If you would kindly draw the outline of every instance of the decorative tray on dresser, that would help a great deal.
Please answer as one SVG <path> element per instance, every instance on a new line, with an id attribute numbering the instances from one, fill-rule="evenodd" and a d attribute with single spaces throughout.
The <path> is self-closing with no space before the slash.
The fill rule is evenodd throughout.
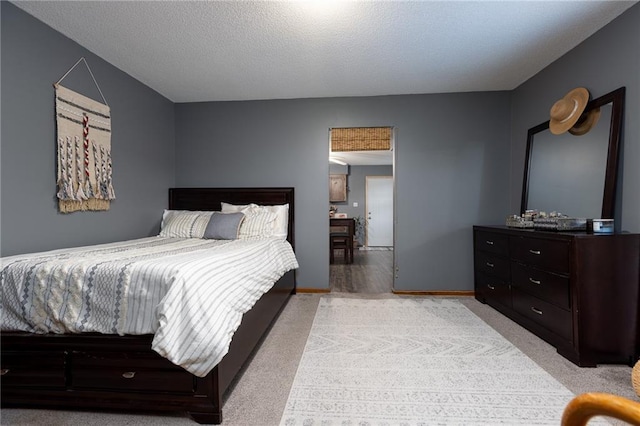
<path id="1" fill-rule="evenodd" d="M 583 232 L 556 232 L 509 228 L 505 226 L 473 226 L 474 250 L 475 298 L 491 306 L 556 347 L 559 353 L 579 366 L 594 367 L 600 363 L 620 363 L 633 365 L 640 354 L 638 328 L 640 272 L 640 234 L 618 233 L 608 235 Z"/>

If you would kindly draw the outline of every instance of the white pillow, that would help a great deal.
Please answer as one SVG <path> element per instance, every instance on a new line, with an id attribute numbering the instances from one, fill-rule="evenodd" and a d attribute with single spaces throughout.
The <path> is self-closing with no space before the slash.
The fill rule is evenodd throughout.
<path id="1" fill-rule="evenodd" d="M 207 226 L 212 216 L 213 212 L 197 211 L 169 210 L 164 210 L 161 226 L 160 236 L 165 237 L 188 238 L 203 238 Z"/>
<path id="2" fill-rule="evenodd" d="M 238 205 L 230 204 L 225 202 L 221 202 L 221 212 L 224 213 L 242 212 L 246 214 L 249 213 L 249 214 L 254 213 L 260 210 L 261 206 L 254 204 Z"/>
<path id="3" fill-rule="evenodd" d="M 276 214 L 268 211 L 260 211 L 253 213 L 245 213 L 245 217 L 241 224 L 238 239 L 249 239 L 268 238 L 273 236 L 274 223 L 276 219 Z"/>
<path id="4" fill-rule="evenodd" d="M 274 231 L 273 236 L 284 240 L 287 239 L 288 233 L 289 204 L 283 204 L 285 205 L 280 205 L 264 206 L 267 210 L 271 212 L 276 214 L 276 219 L 274 223 Z"/>
<path id="5" fill-rule="evenodd" d="M 271 212 L 276 214 L 276 218 L 273 224 L 273 231 L 272 236 L 283 240 L 287 238 L 288 230 L 289 204 L 277 205 L 261 206 L 256 204 L 240 205 L 235 205 L 223 202 L 221 204 L 221 210 L 223 213 L 242 212 L 247 216 L 259 211 L 264 211 Z"/>

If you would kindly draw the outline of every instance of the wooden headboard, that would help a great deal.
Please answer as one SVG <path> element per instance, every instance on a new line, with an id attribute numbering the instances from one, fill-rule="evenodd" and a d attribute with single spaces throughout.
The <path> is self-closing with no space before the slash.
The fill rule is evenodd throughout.
<path id="1" fill-rule="evenodd" d="M 260 205 L 276 205 L 289 204 L 288 239 L 289 243 L 294 247 L 294 228 L 295 230 L 294 221 L 295 216 L 294 203 L 294 188 L 290 187 L 286 188 L 169 188 L 169 203 L 168 208 L 174 210 L 186 210 L 217 211 L 221 211 L 221 202 L 240 205 L 252 203 Z"/>

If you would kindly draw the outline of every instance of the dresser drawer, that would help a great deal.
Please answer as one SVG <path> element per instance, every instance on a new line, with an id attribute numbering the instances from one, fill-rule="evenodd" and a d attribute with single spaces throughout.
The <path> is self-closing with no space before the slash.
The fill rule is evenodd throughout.
<path id="1" fill-rule="evenodd" d="M 75 389 L 150 391 L 155 392 L 172 392 L 193 393 L 195 389 L 194 376 L 164 358 L 144 353 L 88 352 L 72 352 L 71 387 Z"/>
<path id="2" fill-rule="evenodd" d="M 560 273 L 569 273 L 569 242 L 567 241 L 541 239 L 537 238 L 511 237 L 509 242 L 511 251 L 511 257 L 524 263 L 542 269 Z"/>
<path id="3" fill-rule="evenodd" d="M 499 278 L 505 281 L 509 281 L 510 275 L 510 268 L 508 259 L 487 252 L 479 251 L 475 251 L 475 271 L 479 272 Z"/>
<path id="4" fill-rule="evenodd" d="M 484 296 L 484 300 L 491 305 L 496 302 L 503 306 L 511 308 L 511 291 L 508 282 L 482 273 L 476 273 L 476 291 L 480 293 Z"/>
<path id="5" fill-rule="evenodd" d="M 65 354 L 61 351 L 38 351 L 17 353 L 10 351 L 3 351 L 1 355 L 1 379 L 3 388 L 22 387 L 63 388 L 65 385 Z"/>
<path id="6" fill-rule="evenodd" d="M 509 240 L 507 235 L 482 231 L 476 231 L 475 236 L 475 249 L 485 251 L 504 256 L 508 255 L 508 247 Z"/>
<path id="7" fill-rule="evenodd" d="M 569 278 L 563 275 L 559 275 L 547 272 L 521 264 L 517 262 L 511 262 L 511 279 L 512 285 L 527 293 L 535 296 L 561 308 L 570 309 L 570 301 Z"/>
<path id="8" fill-rule="evenodd" d="M 562 309 L 549 303 L 513 288 L 512 291 L 513 296 L 512 300 L 514 310 L 519 313 L 568 341 L 572 341 L 572 321 L 571 312 Z"/>

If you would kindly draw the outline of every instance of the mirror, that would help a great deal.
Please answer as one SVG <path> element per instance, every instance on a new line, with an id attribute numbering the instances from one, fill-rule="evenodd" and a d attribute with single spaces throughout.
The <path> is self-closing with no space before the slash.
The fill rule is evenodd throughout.
<path id="1" fill-rule="evenodd" d="M 578 218 L 614 218 L 618 153 L 621 131 L 625 88 L 623 87 L 587 103 L 586 112 L 600 107 L 601 114 L 597 124 L 585 135 L 575 136 L 567 132 L 560 135 L 554 135 L 549 131 L 549 120 L 528 130 L 528 134 L 521 207 L 521 213 L 533 209 L 549 213 L 554 211 Z"/>

